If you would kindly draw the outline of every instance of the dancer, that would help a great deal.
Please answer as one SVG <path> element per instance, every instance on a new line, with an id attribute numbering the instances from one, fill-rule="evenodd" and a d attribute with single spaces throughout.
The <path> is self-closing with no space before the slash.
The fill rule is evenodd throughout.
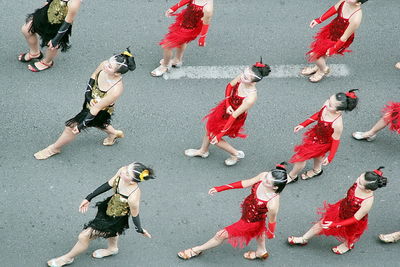
<path id="1" fill-rule="evenodd" d="M 338 240 L 343 243 L 331 249 L 335 254 L 343 254 L 354 248 L 354 244 L 358 241 L 361 236 L 367 228 L 368 222 L 368 214 L 372 206 L 374 198 L 374 191 L 379 188 L 387 186 L 387 178 L 383 177 L 382 168 L 384 167 L 380 167 L 376 170 L 366 172 L 361 174 L 353 185 L 348 189 L 346 197 L 334 204 L 330 204 L 324 203 L 324 207 L 317 212 L 321 215 L 320 221 L 315 224 L 310 230 L 300 237 L 291 236 L 287 238 L 290 245 L 306 245 L 310 239 L 316 235 L 334 236 Z"/>
<path id="2" fill-rule="evenodd" d="M 206 250 L 221 245 L 226 239 L 234 247 L 242 247 L 247 246 L 252 239 L 256 237 L 257 243 L 257 250 L 244 253 L 244 258 L 251 260 L 259 259 L 266 260 L 269 255 L 265 246 L 265 236 L 269 239 L 275 238 L 276 218 L 279 208 L 280 194 L 286 185 L 287 177 L 285 162 L 283 162 L 270 171 L 261 173 L 253 178 L 236 182 L 231 184 L 215 187 L 209 190 L 210 195 L 227 190 L 251 187 L 251 194 L 245 198 L 242 204 L 242 216 L 240 220 L 233 224 L 217 232 L 214 237 L 202 245 L 187 249 L 179 252 L 178 257 L 185 260 L 195 257 L 199 255 Z M 266 217 L 268 217 L 268 228 L 266 228 Z"/>
<path id="3" fill-rule="evenodd" d="M 262 80 L 263 77 L 268 76 L 271 70 L 269 66 L 265 64 L 261 61 L 250 67 L 246 67 L 243 73 L 235 78 L 227 85 L 225 93 L 225 98 L 202 119 L 207 120 L 206 127 L 206 132 L 200 149 L 188 149 L 184 152 L 186 156 L 191 157 L 199 156 L 197 157 L 207 158 L 209 155 L 209 147 L 210 143 L 217 146 L 232 155 L 224 162 L 228 166 L 235 165 L 241 159 L 245 157 L 244 152 L 236 149 L 224 140 L 223 136 L 246 138 L 243 127 L 246 119 L 248 110 L 253 106 L 257 99 L 257 94 L 256 83 Z"/>
<path id="4" fill-rule="evenodd" d="M 314 159 L 314 168 L 302 174 L 301 177 L 304 180 L 319 176 L 323 173 L 322 166 L 331 163 L 334 158 L 340 143 L 340 139 L 343 128 L 342 111 L 351 111 L 357 106 L 358 98 L 354 92 L 359 89 L 353 89 L 345 93 L 341 92 L 331 96 L 324 104 L 321 109 L 309 118 L 295 127 L 294 128 L 295 133 L 306 127 L 310 124 L 317 122 L 316 125 L 305 133 L 302 144 L 295 147 L 294 149 L 295 153 L 289 161 L 295 165 L 288 175 L 289 177 L 288 183 L 296 182 L 298 179 L 298 173 L 304 169 L 307 160 Z M 325 157 L 326 152 L 330 152 L 329 156 Z"/>
<path id="5" fill-rule="evenodd" d="M 154 178 L 154 173 L 152 169 L 138 162 L 134 162 L 119 169 L 115 176 L 100 186 L 85 198 L 81 203 L 79 207 L 79 212 L 84 213 L 88 210 L 91 200 L 95 197 L 111 189 L 114 189 L 114 194 L 102 201 L 97 203 L 98 211 L 95 219 L 86 224 L 83 231 L 79 234 L 78 241 L 72 249 L 64 255 L 50 260 L 46 263 L 51 267 L 58 267 L 73 263 L 75 257 L 84 252 L 88 248 L 90 241 L 100 237 L 108 239 L 108 248 L 95 250 L 92 255 L 95 258 L 101 258 L 114 255 L 118 253 L 118 245 L 117 247 L 118 238 L 129 226 L 128 222 L 131 215 L 136 231 L 146 237 L 151 238 L 151 236 L 146 230 L 141 227 L 141 223 L 139 215 L 139 211 L 141 191 L 137 183 Z"/>
<path id="6" fill-rule="evenodd" d="M 37 10 L 33 13 L 28 15 L 26 22 L 21 29 L 29 47 L 29 52 L 20 54 L 18 60 L 22 62 L 31 62 L 33 59 L 38 61 L 28 65 L 28 69 L 34 72 L 39 72 L 51 68 L 54 64 L 54 58 L 57 56 L 59 47 L 63 53 L 70 47 L 69 42 L 73 22 L 79 10 L 81 4 L 81 0 L 46 0 L 45 5 Z M 48 48 L 45 57 L 39 47 L 38 34 L 41 38 L 41 47 L 47 46 Z"/>
<path id="7" fill-rule="evenodd" d="M 88 127 L 96 127 L 107 133 L 108 137 L 103 140 L 103 145 L 110 146 L 114 144 L 117 138 L 124 138 L 124 132 L 114 129 L 111 125 L 111 116 L 113 113 L 115 103 L 123 92 L 124 88 L 122 81 L 122 75 L 129 71 L 133 71 L 136 67 L 134 58 L 128 49 L 120 54 L 112 56 L 110 59 L 101 63 L 92 75 L 87 86 L 85 94 L 85 98 L 81 112 L 71 119 L 65 122 L 65 128 L 63 132 L 56 142 L 50 145 L 46 148 L 34 154 L 34 157 L 39 160 L 46 159 L 61 152 L 61 148 L 65 145 L 73 141 L 77 135 L 84 129 Z"/>
<path id="8" fill-rule="evenodd" d="M 309 81 L 314 82 L 319 82 L 330 72 L 330 68 L 326 64 L 327 57 L 330 57 L 336 54 L 344 55 L 344 52 L 350 52 L 352 51 L 347 49 L 354 40 L 354 34 L 360 25 L 362 17 L 361 5 L 369 0 L 340 0 L 337 4 L 333 6 L 325 13 L 320 17 L 311 21 L 310 26 L 312 28 L 326 20 L 337 13 L 337 17 L 331 21 L 331 23 L 321 29 L 314 37 L 315 41 L 310 46 L 311 50 L 307 53 L 309 62 L 315 62 L 315 65 L 304 68 L 301 72 L 304 75 L 313 75 L 309 77 Z"/>
<path id="9" fill-rule="evenodd" d="M 210 23 L 213 13 L 213 0 L 181 0 L 178 4 L 174 5 L 165 12 L 165 17 L 177 16 L 176 21 L 169 27 L 169 31 L 165 36 L 163 40 L 159 43 L 163 49 L 163 58 L 160 62 L 160 66 L 155 69 L 151 72 L 152 76 L 157 77 L 161 76 L 169 70 L 171 66 L 179 68 L 183 63 L 183 56 L 188 43 L 194 40 L 199 36 L 198 43 L 199 46 L 206 46 L 206 39 Z M 185 5 L 188 7 L 178 14 L 172 14 Z M 176 49 L 175 55 L 173 59 L 173 49 Z"/>
<path id="10" fill-rule="evenodd" d="M 354 139 L 359 140 L 365 140 L 369 142 L 375 140 L 378 132 L 388 126 L 390 130 L 396 132 L 400 135 L 400 102 L 389 102 L 382 110 L 382 116 L 374 126 L 369 130 L 365 132 L 354 132 L 352 135 Z"/>

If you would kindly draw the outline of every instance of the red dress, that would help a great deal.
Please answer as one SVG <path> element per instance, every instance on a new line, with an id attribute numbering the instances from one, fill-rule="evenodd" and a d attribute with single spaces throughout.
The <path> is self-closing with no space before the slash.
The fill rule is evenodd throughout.
<path id="1" fill-rule="evenodd" d="M 332 125 L 335 120 L 341 116 L 341 114 L 337 117 L 331 122 L 324 121 L 322 118 L 323 110 L 327 107 L 325 106 L 319 111 L 318 121 L 316 125 L 312 128 L 307 131 L 304 135 L 302 144 L 295 147 L 294 149 L 295 153 L 290 160 L 289 163 L 302 162 L 314 158 L 318 157 L 322 157 L 330 150 L 332 142 L 332 135 L 334 131 Z"/>
<path id="2" fill-rule="evenodd" d="M 323 208 L 318 209 L 318 214 L 321 215 L 321 220 L 324 221 L 340 222 L 341 221 L 353 217 L 356 212 L 360 209 L 362 203 L 365 199 L 359 198 L 355 196 L 355 191 L 357 187 L 357 182 L 349 188 L 346 197 L 334 204 L 328 204 L 325 202 Z M 333 236 L 341 242 L 346 242 L 346 245 L 349 247 L 354 243 L 358 241 L 360 237 L 367 228 L 368 224 L 368 213 L 360 220 L 354 224 L 337 228 L 327 229 L 323 229 L 320 233 L 320 235 Z"/>
<path id="3" fill-rule="evenodd" d="M 233 224 L 229 226 L 225 227 L 225 229 L 228 233 L 228 242 L 234 247 L 238 247 L 242 248 L 249 243 L 252 239 L 263 235 L 266 231 L 266 214 L 268 211 L 267 203 L 273 198 L 278 195 L 276 194 L 267 201 L 262 200 L 258 199 L 256 193 L 257 189 L 261 182 L 258 182 L 252 186 L 251 193 L 250 195 L 246 197 L 241 206 L 242 208 L 242 216 L 240 220 Z"/>
<path id="4" fill-rule="evenodd" d="M 197 38 L 201 31 L 203 24 L 202 19 L 204 15 L 203 10 L 204 6 L 200 6 L 193 3 L 193 1 L 190 1 L 186 9 L 176 15 L 177 17 L 175 23 L 171 24 L 169 28 L 169 32 L 165 36 L 163 40 L 159 43 L 162 47 L 167 48 L 174 48 L 190 42 Z"/>
<path id="5" fill-rule="evenodd" d="M 311 50 L 307 53 L 309 62 L 313 62 L 322 56 L 325 56 L 328 49 L 334 46 L 343 34 L 347 28 L 349 24 L 349 20 L 353 14 L 360 10 L 359 9 L 352 13 L 350 17 L 347 19 L 343 17 L 342 12 L 343 6 L 345 2 L 342 2 L 339 7 L 337 11 L 338 14 L 336 18 L 332 20 L 329 24 L 322 28 L 314 37 L 315 41 L 310 45 Z M 347 40 L 343 46 L 343 47 L 338 50 L 337 53 L 342 55 L 346 52 L 351 52 L 351 50 L 346 49 L 350 46 L 354 39 L 354 32 Z M 310 54 L 313 53 L 313 55 Z"/>
<path id="6" fill-rule="evenodd" d="M 225 98 L 214 108 L 210 110 L 209 114 L 204 117 L 202 121 L 207 120 L 206 127 L 207 133 L 210 139 L 214 136 L 220 133 L 223 129 L 230 116 L 226 111 Z M 233 138 L 239 137 L 241 138 L 245 138 L 248 136 L 242 132 L 244 132 L 244 124 L 247 117 L 247 111 L 238 116 L 232 125 L 224 135 Z M 229 102 L 232 108 L 235 110 L 240 106 L 245 98 L 238 95 L 238 90 L 240 83 L 239 81 L 233 88 L 231 96 L 229 98 Z"/>
<path id="7" fill-rule="evenodd" d="M 390 102 L 382 109 L 383 117 L 386 123 L 388 123 L 389 129 L 396 132 L 400 135 L 400 102 Z"/>

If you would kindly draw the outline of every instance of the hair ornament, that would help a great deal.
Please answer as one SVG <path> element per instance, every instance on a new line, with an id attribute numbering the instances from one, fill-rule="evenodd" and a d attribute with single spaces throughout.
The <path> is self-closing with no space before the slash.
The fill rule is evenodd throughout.
<path id="1" fill-rule="evenodd" d="M 142 171 L 139 175 L 140 180 L 143 181 L 145 177 L 149 176 L 149 170 L 146 169 Z"/>
<path id="2" fill-rule="evenodd" d="M 260 57 L 260 61 L 255 63 L 254 66 L 257 67 L 266 67 L 266 65 L 262 63 L 262 57 Z"/>
<path id="3" fill-rule="evenodd" d="M 123 55 L 130 57 L 134 57 L 133 56 L 129 51 L 125 51 L 120 54 Z"/>
<path id="4" fill-rule="evenodd" d="M 379 169 L 383 169 L 385 167 L 379 167 L 379 168 L 374 170 L 373 172 L 380 176 L 383 176 L 383 172 Z"/>

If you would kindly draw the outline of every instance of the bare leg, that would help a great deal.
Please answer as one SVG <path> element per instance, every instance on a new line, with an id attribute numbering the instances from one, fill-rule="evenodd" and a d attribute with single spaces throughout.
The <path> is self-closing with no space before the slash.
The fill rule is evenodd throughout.
<path id="1" fill-rule="evenodd" d="M 166 68 L 170 65 L 170 62 L 172 58 L 173 54 L 173 53 L 172 49 L 166 48 L 164 48 L 163 57 L 163 64 L 162 66 Z"/>
<path id="2" fill-rule="evenodd" d="M 90 235 L 90 234 L 92 230 L 93 229 L 89 228 L 80 233 L 78 237 L 78 241 L 71 250 L 67 253 L 66 254 L 54 259 L 57 266 L 58 265 L 63 265 L 72 260 L 78 255 L 86 251 L 88 247 L 91 240 Z M 50 265 L 51 260 L 47 262 Z"/>
<path id="3" fill-rule="evenodd" d="M 316 235 L 320 233 L 322 230 L 321 223 L 319 222 L 315 224 L 302 236 L 306 242 Z"/>
<path id="4" fill-rule="evenodd" d="M 216 145 L 218 147 L 224 150 L 234 156 L 236 156 L 238 154 L 238 150 L 237 150 L 231 145 L 227 142 L 225 140 L 221 139 Z"/>
<path id="5" fill-rule="evenodd" d="M 364 133 L 365 138 L 366 137 L 370 137 L 376 134 L 381 130 L 386 127 L 388 123 L 386 122 L 385 121 L 383 117 L 370 129 L 370 130 Z"/>
<path id="6" fill-rule="evenodd" d="M 176 49 L 175 62 L 175 63 L 182 62 L 185 50 L 186 50 L 187 46 L 186 42 L 185 44 L 182 45 Z"/>
<path id="7" fill-rule="evenodd" d="M 326 56 L 321 56 L 323 57 L 318 58 L 315 62 L 318 67 L 320 72 L 325 72 L 327 68 L 326 61 Z"/>
<path id="8" fill-rule="evenodd" d="M 257 237 L 256 242 L 257 240 L 257 245 L 256 256 L 260 256 L 259 257 L 263 255 L 267 252 L 266 247 L 265 239 L 265 235 L 264 233 L 261 237 Z"/>
<path id="9" fill-rule="evenodd" d="M 37 62 L 34 63 L 36 67 L 40 70 L 42 70 L 47 68 L 49 67 L 43 64 L 51 65 L 53 63 L 53 59 L 57 56 L 58 52 L 58 49 L 47 49 L 45 57 L 41 61 Z M 31 69 L 32 69 L 32 67 L 28 65 L 28 68 Z"/>
<path id="10" fill-rule="evenodd" d="M 118 236 L 114 237 L 108 238 L 108 247 L 105 249 L 99 249 L 93 252 L 92 256 L 95 258 L 101 258 L 113 255 L 118 253 Z"/>
<path id="11" fill-rule="evenodd" d="M 25 24 L 21 27 L 21 31 L 25 38 L 29 47 L 29 53 L 32 55 L 38 55 L 40 52 L 38 38 L 37 34 L 31 33 L 29 30 L 32 24 L 32 21 L 29 21 L 29 22 Z M 25 56 L 25 59 L 29 60 L 29 56 Z"/>
<path id="12" fill-rule="evenodd" d="M 299 173 L 303 170 L 306 165 L 306 161 L 302 161 L 304 162 L 295 162 L 293 167 L 291 171 L 289 172 L 289 176 L 294 179 L 295 178 L 297 177 Z"/>
<path id="13" fill-rule="evenodd" d="M 316 157 L 318 158 L 314 158 L 314 163 L 313 168 L 314 172 L 318 173 L 322 168 L 322 163 L 324 159 L 324 157 Z"/>
<path id="14" fill-rule="evenodd" d="M 71 142 L 76 138 L 76 135 L 72 132 L 72 128 L 66 126 L 63 132 L 53 145 L 53 149 L 56 151 L 60 151 L 62 147 Z"/>
<path id="15" fill-rule="evenodd" d="M 220 245 L 228 238 L 228 234 L 226 230 L 224 229 L 222 229 L 215 234 L 215 236 L 208 241 L 202 245 L 191 248 L 197 253 L 213 248 Z"/>

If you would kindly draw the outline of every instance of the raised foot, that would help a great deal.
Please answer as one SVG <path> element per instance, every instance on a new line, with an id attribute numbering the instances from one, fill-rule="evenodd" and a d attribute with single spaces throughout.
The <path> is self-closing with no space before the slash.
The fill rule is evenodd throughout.
<path id="1" fill-rule="evenodd" d="M 288 239 L 288 243 L 291 245 L 296 245 L 303 246 L 307 245 L 308 241 L 308 240 L 303 237 L 299 237 L 289 236 Z"/>
<path id="2" fill-rule="evenodd" d="M 103 141 L 103 145 L 106 146 L 110 146 L 114 145 L 118 137 L 119 138 L 124 138 L 124 134 L 123 131 L 117 130 L 116 129 L 116 133 L 115 135 L 111 135 L 104 139 Z"/>
<path id="3" fill-rule="evenodd" d="M 55 150 L 52 144 L 46 148 L 42 150 L 41 150 L 34 154 L 34 157 L 38 160 L 43 160 L 48 158 L 52 156 L 61 152 L 60 150 Z"/>
<path id="4" fill-rule="evenodd" d="M 194 248 L 189 248 L 191 249 L 188 249 L 178 252 L 177 256 L 181 259 L 186 260 L 191 259 L 191 258 L 199 256 L 202 252 L 197 252 L 192 249 Z"/>
<path id="5" fill-rule="evenodd" d="M 366 133 L 368 132 L 354 132 L 352 135 L 353 138 L 357 140 L 365 140 L 369 142 L 373 141 L 375 140 L 377 135 L 376 134 L 372 135 L 367 135 Z"/>

